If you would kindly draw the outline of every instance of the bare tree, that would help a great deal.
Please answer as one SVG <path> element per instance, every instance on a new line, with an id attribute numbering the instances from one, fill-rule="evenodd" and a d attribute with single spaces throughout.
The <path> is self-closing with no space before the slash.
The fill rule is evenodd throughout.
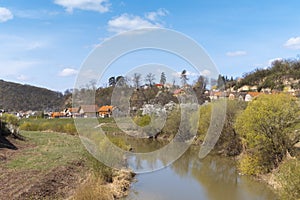
<path id="1" fill-rule="evenodd" d="M 150 86 L 152 86 L 155 79 L 155 75 L 152 73 L 148 73 L 145 78 L 145 82 L 148 82 Z"/>
<path id="2" fill-rule="evenodd" d="M 135 88 L 139 88 L 140 86 L 141 76 L 142 75 L 138 73 L 134 73 L 133 78 L 133 83 Z"/>

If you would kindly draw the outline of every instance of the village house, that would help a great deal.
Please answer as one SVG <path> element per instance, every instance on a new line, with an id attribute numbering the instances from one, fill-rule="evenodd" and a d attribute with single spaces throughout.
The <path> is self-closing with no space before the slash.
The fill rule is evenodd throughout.
<path id="1" fill-rule="evenodd" d="M 51 114 L 51 118 L 60 118 L 65 117 L 65 113 L 63 112 L 52 112 Z"/>
<path id="2" fill-rule="evenodd" d="M 75 118 L 80 116 L 79 109 L 81 108 L 77 107 L 73 107 L 66 109 L 66 111 L 65 111 L 67 116 Z"/>
<path id="3" fill-rule="evenodd" d="M 98 109 L 99 117 L 103 118 L 107 117 L 111 117 L 112 115 L 112 114 L 114 107 L 109 105 L 104 106 L 100 107 L 99 111 Z"/>
<path id="4" fill-rule="evenodd" d="M 83 117 L 87 118 L 98 117 L 98 109 L 99 109 L 97 105 L 81 105 L 79 111 L 80 116 Z"/>

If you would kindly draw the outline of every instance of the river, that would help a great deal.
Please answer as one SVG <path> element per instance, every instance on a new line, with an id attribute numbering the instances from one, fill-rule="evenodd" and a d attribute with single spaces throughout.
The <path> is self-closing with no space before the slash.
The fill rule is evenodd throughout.
<path id="1" fill-rule="evenodd" d="M 239 175 L 236 170 L 235 163 L 232 159 L 215 155 L 210 155 L 201 160 L 198 157 L 199 148 L 192 147 L 182 156 L 179 159 L 169 166 L 163 169 L 154 172 L 139 174 L 136 177 L 136 182 L 132 184 L 130 195 L 125 200 L 213 200 L 273 200 L 277 198 L 273 191 L 266 184 L 253 179 L 253 178 Z M 131 144 L 136 152 L 147 152 L 159 148 L 157 147 L 162 145 L 155 141 L 144 140 L 134 140 L 126 138 L 126 142 Z M 152 159 L 149 163 L 153 163 Z"/>

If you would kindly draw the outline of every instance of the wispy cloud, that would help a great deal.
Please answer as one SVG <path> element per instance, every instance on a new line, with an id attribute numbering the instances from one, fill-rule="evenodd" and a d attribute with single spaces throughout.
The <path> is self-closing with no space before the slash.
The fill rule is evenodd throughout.
<path id="1" fill-rule="evenodd" d="M 23 72 L 23 71 L 35 66 L 40 63 L 38 61 L 28 60 L 1 60 L 1 66 L 5 67 L 5 71 L 4 69 L 1 73 L 2 76 L 9 76 L 19 74 Z"/>
<path id="2" fill-rule="evenodd" d="M 16 17 L 30 19 L 42 19 L 51 17 L 59 14 L 61 13 L 57 11 L 41 10 L 21 10 L 15 9 L 17 10 L 13 10 L 13 12 Z"/>
<path id="3" fill-rule="evenodd" d="M 125 13 L 108 21 L 108 31 L 116 33 L 118 33 L 130 30 L 144 28 L 162 27 L 165 26 L 161 22 L 158 17 L 160 16 L 164 16 L 168 14 L 168 11 L 164 9 L 160 9 L 158 10 L 159 11 L 146 13 L 144 17 L 139 16 Z"/>
<path id="4" fill-rule="evenodd" d="M 66 68 L 64 69 L 61 71 L 60 71 L 58 75 L 64 77 L 76 75 L 78 72 L 76 69 L 70 68 Z"/>
<path id="5" fill-rule="evenodd" d="M 149 12 L 145 14 L 145 18 L 152 21 L 158 21 L 159 19 L 159 17 L 165 16 L 169 14 L 169 11 L 163 8 L 162 8 L 158 9 L 159 10 L 153 12 Z"/>
<path id="6" fill-rule="evenodd" d="M 9 9 L 2 7 L 0 7 L 0 23 L 6 22 L 7 21 L 13 19 L 13 15 L 11 11 Z"/>
<path id="7" fill-rule="evenodd" d="M 67 12 L 72 13 L 74 9 L 79 9 L 83 10 L 94 11 L 102 13 L 108 12 L 110 7 L 110 4 L 108 0 L 54 0 L 54 3 L 58 5 L 63 6 L 66 10 Z"/>
<path id="8" fill-rule="evenodd" d="M 14 54 L 18 52 L 22 52 L 39 49 L 46 47 L 48 44 L 47 40 L 49 40 L 49 38 L 39 38 L 41 39 L 34 38 L 36 39 L 29 38 L 25 38 L 21 36 L 15 35 L 1 35 L 0 33 L 0 41 L 1 45 L 0 48 L 0 52 L 3 56 L 4 54 L 9 55 Z"/>
<path id="9" fill-rule="evenodd" d="M 227 51 L 226 56 L 233 57 L 242 56 L 247 55 L 247 52 L 245 51 L 231 51 L 233 52 L 228 52 Z"/>
<path id="10" fill-rule="evenodd" d="M 287 48 L 298 50 L 300 49 L 300 36 L 298 37 L 293 37 L 289 39 L 285 42 L 284 46 Z"/>

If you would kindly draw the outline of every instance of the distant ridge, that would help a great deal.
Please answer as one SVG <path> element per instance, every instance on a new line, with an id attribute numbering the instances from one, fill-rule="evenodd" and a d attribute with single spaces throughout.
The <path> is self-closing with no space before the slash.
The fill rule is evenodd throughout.
<path id="1" fill-rule="evenodd" d="M 48 89 L 38 87 L 29 85 L 25 85 L 17 83 L 9 82 L 0 79 L 0 108 L 9 111 L 26 111 L 30 110 L 37 111 L 50 111 L 59 110 L 63 107 L 64 99 L 63 94 L 59 92 L 55 92 Z"/>

